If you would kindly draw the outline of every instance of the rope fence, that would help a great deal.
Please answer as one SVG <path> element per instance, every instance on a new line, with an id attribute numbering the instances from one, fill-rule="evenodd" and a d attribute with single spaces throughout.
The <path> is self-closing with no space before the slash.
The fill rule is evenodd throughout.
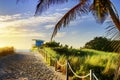
<path id="1" fill-rule="evenodd" d="M 68 61 L 68 65 L 70 69 L 75 76 L 79 78 L 85 78 L 89 76 L 90 74 L 90 73 L 84 76 L 80 76 L 75 73 L 71 67 Z"/>
<path id="2" fill-rule="evenodd" d="M 59 63 L 59 61 L 57 61 L 57 64 L 61 66 L 61 67 L 66 66 L 66 63 L 64 64 Z"/>
<path id="3" fill-rule="evenodd" d="M 67 61 L 63 64 L 62 64 L 58 61 L 59 60 L 54 58 L 50 55 L 48 55 L 46 51 L 42 51 L 42 53 L 41 53 L 44 58 L 45 58 L 45 59 L 47 63 L 49 57 L 49 62 L 51 67 L 51 62 L 54 61 L 55 71 L 57 71 L 57 65 L 58 65 L 62 67 L 66 66 L 66 80 L 70 79 L 67 77 L 69 76 L 68 73 L 68 67 L 72 73 L 78 78 L 84 79 L 85 78 L 90 77 L 90 80 L 99 80 L 93 72 L 91 69 L 90 72 L 88 74 L 84 76 L 80 76 L 75 73 L 72 68 L 68 60 L 65 60 Z"/>
<path id="4" fill-rule="evenodd" d="M 94 78 L 97 80 L 98 80 L 98 79 L 94 73 L 93 74 Z"/>

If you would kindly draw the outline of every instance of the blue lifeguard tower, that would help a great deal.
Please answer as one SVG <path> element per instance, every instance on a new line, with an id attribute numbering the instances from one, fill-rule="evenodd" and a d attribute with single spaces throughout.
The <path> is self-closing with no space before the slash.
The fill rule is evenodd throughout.
<path id="1" fill-rule="evenodd" d="M 44 40 L 34 39 L 31 40 L 35 41 L 35 46 L 39 48 L 40 48 L 41 45 L 44 44 Z"/>

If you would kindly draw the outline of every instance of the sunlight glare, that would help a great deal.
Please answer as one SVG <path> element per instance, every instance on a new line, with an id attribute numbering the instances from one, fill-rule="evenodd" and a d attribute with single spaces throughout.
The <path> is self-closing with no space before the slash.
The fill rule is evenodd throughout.
<path id="1" fill-rule="evenodd" d="M 5 44 L 1 44 L 0 42 L 0 48 L 5 47 L 6 47 Z"/>

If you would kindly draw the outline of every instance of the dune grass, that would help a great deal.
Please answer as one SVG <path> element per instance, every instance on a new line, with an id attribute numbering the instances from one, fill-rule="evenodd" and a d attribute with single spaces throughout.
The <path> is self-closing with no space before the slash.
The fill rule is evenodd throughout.
<path id="1" fill-rule="evenodd" d="M 45 46 L 44 50 L 47 54 L 53 58 L 59 58 L 60 56 L 61 55 L 57 54 L 57 52 L 50 48 L 46 47 Z"/>
<path id="2" fill-rule="evenodd" d="M 0 57 L 12 54 L 14 53 L 14 48 L 12 47 L 2 47 L 4 48 L 0 48 Z"/>
<path id="3" fill-rule="evenodd" d="M 67 55 L 61 54 L 63 55 L 59 54 L 56 50 L 55 52 L 52 48 L 44 48 L 44 49 L 47 53 L 48 54 L 53 55 L 51 56 L 57 57 L 60 63 L 63 64 L 64 64 L 67 57 L 73 70 L 79 75 L 84 75 L 90 72 L 89 71 L 91 68 L 100 80 L 113 80 L 114 76 L 114 74 L 116 67 L 117 67 L 120 56 L 119 54 L 110 52 L 106 52 L 100 51 L 89 49 L 83 49 L 79 50 L 79 51 L 78 55 L 68 55 L 68 52 Z M 73 76 L 73 80 L 77 80 L 79 79 L 75 77 L 69 69 L 69 75 Z M 65 68 L 67 67 L 62 67 L 58 66 L 59 70 L 60 68 L 62 72 L 65 73 Z M 87 80 L 86 78 L 85 80 Z"/>

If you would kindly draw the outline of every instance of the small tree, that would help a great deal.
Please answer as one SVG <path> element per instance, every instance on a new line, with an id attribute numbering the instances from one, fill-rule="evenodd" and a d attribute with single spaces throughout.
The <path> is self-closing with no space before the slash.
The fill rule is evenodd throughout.
<path id="1" fill-rule="evenodd" d="M 107 46 L 112 42 L 106 38 L 102 37 L 95 37 L 94 39 L 90 41 L 85 44 L 85 48 L 93 49 L 97 50 L 106 51 L 111 51 L 109 52 L 113 51 L 113 48 L 111 46 Z"/>

